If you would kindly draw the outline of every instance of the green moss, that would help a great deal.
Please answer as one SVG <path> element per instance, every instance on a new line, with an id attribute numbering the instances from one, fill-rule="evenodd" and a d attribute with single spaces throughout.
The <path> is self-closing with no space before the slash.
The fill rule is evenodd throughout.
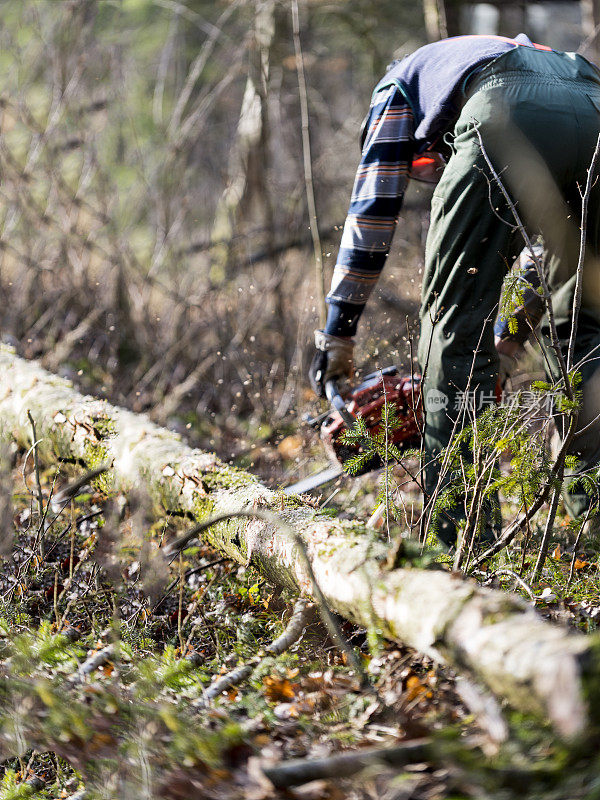
<path id="1" fill-rule="evenodd" d="M 244 523 L 238 519 L 228 519 L 218 523 L 210 528 L 203 534 L 203 538 L 236 561 L 242 564 L 246 564 L 248 560 L 248 554 L 247 545 L 245 539 L 239 535 L 239 531 L 243 527 Z"/>
<path id="2" fill-rule="evenodd" d="M 208 491 L 213 491 L 221 489 L 243 488 L 249 485 L 255 484 L 259 481 L 256 477 L 237 467 L 224 465 L 223 467 L 207 473 L 202 478 L 203 483 Z"/>
<path id="3" fill-rule="evenodd" d="M 114 421 L 108 416 L 97 416 L 91 420 L 97 441 L 91 441 L 89 438 L 85 440 L 84 447 L 84 452 L 86 465 L 91 469 L 95 469 L 112 461 L 107 447 L 104 441 L 116 433 L 116 426 Z M 91 481 L 95 489 L 105 494 L 109 494 L 114 489 L 114 476 L 109 470 Z"/>
<path id="4" fill-rule="evenodd" d="M 275 499 L 267 504 L 270 509 L 275 512 L 281 511 L 285 509 L 289 509 L 306 508 L 306 502 L 296 495 L 287 495 L 281 490 L 276 493 Z"/>
<path id="5" fill-rule="evenodd" d="M 94 419 L 93 423 L 94 429 L 98 438 L 103 439 L 116 433 L 116 424 L 110 417 L 106 416 L 107 417 L 101 417 Z"/>
<path id="6" fill-rule="evenodd" d="M 205 495 L 201 495 L 198 493 L 194 495 L 192 511 L 194 518 L 199 522 L 205 521 L 213 513 L 214 507 L 214 501 Z"/>
<path id="7" fill-rule="evenodd" d="M 110 462 L 110 458 L 108 450 L 106 446 L 100 442 L 94 443 L 86 439 L 84 446 L 85 461 L 87 466 L 91 469 L 95 469 Z M 96 490 L 105 494 L 110 494 L 114 487 L 114 476 L 112 472 L 108 470 L 92 480 L 92 484 Z"/>

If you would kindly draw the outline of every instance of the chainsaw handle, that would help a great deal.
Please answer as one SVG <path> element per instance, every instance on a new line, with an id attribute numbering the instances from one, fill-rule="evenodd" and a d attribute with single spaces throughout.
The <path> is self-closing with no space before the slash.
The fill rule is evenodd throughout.
<path id="1" fill-rule="evenodd" d="M 348 429 L 353 429 L 356 419 L 348 409 L 339 391 L 336 380 L 331 379 L 325 382 L 325 391 L 327 399 L 335 410 L 339 413 Z"/>

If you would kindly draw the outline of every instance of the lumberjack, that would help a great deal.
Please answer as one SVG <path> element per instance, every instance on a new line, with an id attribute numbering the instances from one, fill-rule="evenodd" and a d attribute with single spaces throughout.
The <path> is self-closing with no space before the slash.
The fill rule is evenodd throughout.
<path id="1" fill-rule="evenodd" d="M 363 309 L 385 263 L 408 180 L 425 170 L 441 175 L 432 198 L 431 221 L 426 245 L 420 323 L 419 359 L 422 371 L 427 361 L 423 390 L 426 417 L 424 490 L 431 493 L 439 477 L 439 454 L 448 443 L 457 417 L 457 399 L 469 388 L 479 410 L 492 395 L 500 373 L 520 354 L 524 337 L 509 335 L 501 322 L 494 342 L 494 322 L 504 276 L 523 246 L 523 237 L 489 165 L 500 176 L 519 212 L 529 236 L 543 239 L 558 338 L 567 351 L 572 314 L 579 249 L 580 187 L 584 185 L 600 129 L 600 71 L 580 55 L 555 51 L 520 35 L 515 39 L 493 36 L 461 36 L 429 44 L 392 65 L 375 89 L 362 134 L 362 152 L 330 290 L 326 327 L 315 335 L 316 351 L 310 369 L 311 386 L 322 397 L 326 380 L 352 376 L 354 338 Z M 600 288 L 594 262 L 600 250 L 600 185 L 594 185 L 590 193 L 583 295 L 573 362 L 581 365 L 583 404 L 572 452 L 577 455 L 581 472 L 596 467 L 600 461 L 600 428 L 593 399 L 600 344 Z M 564 493 L 570 515 L 579 516 L 591 502 L 581 488 Z M 558 379 L 556 354 L 547 348 L 550 377 Z M 449 544 L 455 540 L 456 529 L 450 522 L 439 535 Z M 543 318 L 541 336 L 548 340 L 548 318 Z"/>

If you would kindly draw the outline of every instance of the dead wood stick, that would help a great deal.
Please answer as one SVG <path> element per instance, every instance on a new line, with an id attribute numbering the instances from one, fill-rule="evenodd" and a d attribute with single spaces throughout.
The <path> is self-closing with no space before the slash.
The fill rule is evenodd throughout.
<path id="1" fill-rule="evenodd" d="M 206 691 L 203 699 L 205 703 L 213 700 L 223 692 L 240 684 L 250 677 L 253 671 L 260 661 L 260 658 L 249 663 L 239 666 L 224 675 L 212 684 Z"/>
<path id="2" fill-rule="evenodd" d="M 111 643 L 100 650 L 94 653 L 83 662 L 75 673 L 71 677 L 71 683 L 82 683 L 85 677 L 110 661 L 115 658 L 117 651 L 115 644 Z"/>
<path id="3" fill-rule="evenodd" d="M 76 496 L 82 488 L 91 482 L 95 478 L 107 471 L 108 466 L 102 466 L 87 472 L 82 476 L 69 484 L 51 498 L 50 503 L 53 511 L 56 513 L 61 510 L 68 501 Z"/>
<path id="4" fill-rule="evenodd" d="M 292 615 L 283 633 L 277 638 L 266 648 L 266 652 L 272 655 L 280 655 L 289 649 L 295 642 L 299 640 L 308 623 L 312 611 L 315 607 L 315 603 L 310 603 L 303 599 L 300 599 L 296 601 Z"/>
<path id="5" fill-rule="evenodd" d="M 43 495 L 41 485 L 39 461 L 37 448 L 38 442 L 35 421 L 29 410 L 28 409 L 27 415 L 31 425 L 33 437 L 32 442 L 32 446 L 36 484 L 40 520 L 44 519 L 44 506 Z"/>
<path id="6" fill-rule="evenodd" d="M 283 789 L 301 785 L 314 780 L 348 777 L 357 773 L 370 766 L 381 764 L 396 767 L 400 767 L 413 763 L 435 759 L 435 754 L 429 739 L 420 739 L 393 747 L 383 748 L 367 748 L 320 759 L 294 759 L 276 766 L 263 768 L 263 773 L 276 788 Z"/>
<path id="7" fill-rule="evenodd" d="M 302 599 L 298 599 L 295 604 L 292 615 L 283 633 L 278 637 L 266 648 L 265 653 L 269 655 L 280 655 L 291 647 L 295 642 L 299 640 L 308 622 L 310 614 L 314 608 L 314 604 Z M 259 655 L 246 664 L 237 667 L 214 682 L 207 690 L 204 695 L 204 701 L 212 701 L 223 692 L 241 683 L 250 677 L 255 668 L 260 664 L 264 657 Z"/>

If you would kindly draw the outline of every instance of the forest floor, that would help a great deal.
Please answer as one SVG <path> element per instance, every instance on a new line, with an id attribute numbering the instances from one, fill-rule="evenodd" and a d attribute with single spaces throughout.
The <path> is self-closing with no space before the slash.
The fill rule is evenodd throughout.
<path id="1" fill-rule="evenodd" d="M 280 656 L 267 655 L 266 648 L 285 628 L 293 612 L 295 598 L 270 585 L 252 569 L 238 567 L 198 541 L 169 566 L 159 548 L 181 529 L 181 520 L 164 517 L 143 498 L 107 498 L 88 485 L 66 503 L 60 496 L 73 473 L 57 466 L 41 467 L 37 480 L 33 453 L 15 452 L 12 472 L 2 476 L 2 566 L 0 577 L 1 752 L 3 756 L 0 800 L 23 798 L 255 798 L 283 797 L 412 800 L 522 796 L 552 798 L 600 797 L 600 772 L 595 754 L 569 752 L 529 720 L 500 707 L 470 683 L 424 657 L 344 623 L 344 633 L 363 661 L 370 685 L 361 687 L 314 613 L 308 617 L 301 638 Z M 538 610 L 559 623 L 595 631 L 600 612 L 598 552 L 593 548 L 574 550 L 560 530 L 541 581 L 531 587 Z M 337 753 L 392 747 L 424 739 L 431 744 L 431 756 L 398 769 L 379 763 L 352 777 L 322 778 L 285 791 L 276 790 L 262 771 L 290 759 L 327 759 Z M 309 435 L 293 433 L 245 457 L 277 484 L 290 477 L 298 463 L 316 469 L 321 451 Z M 343 480 L 331 501 L 340 513 L 368 516 L 377 491 L 377 476 Z M 220 676 L 249 661 L 254 666 L 248 679 L 207 701 L 206 690 Z M 502 558 L 526 577 L 530 556 L 516 548 Z M 513 579 L 497 577 L 495 583 L 510 588 Z M 496 563 L 481 575 L 483 581 L 498 567 Z"/>

